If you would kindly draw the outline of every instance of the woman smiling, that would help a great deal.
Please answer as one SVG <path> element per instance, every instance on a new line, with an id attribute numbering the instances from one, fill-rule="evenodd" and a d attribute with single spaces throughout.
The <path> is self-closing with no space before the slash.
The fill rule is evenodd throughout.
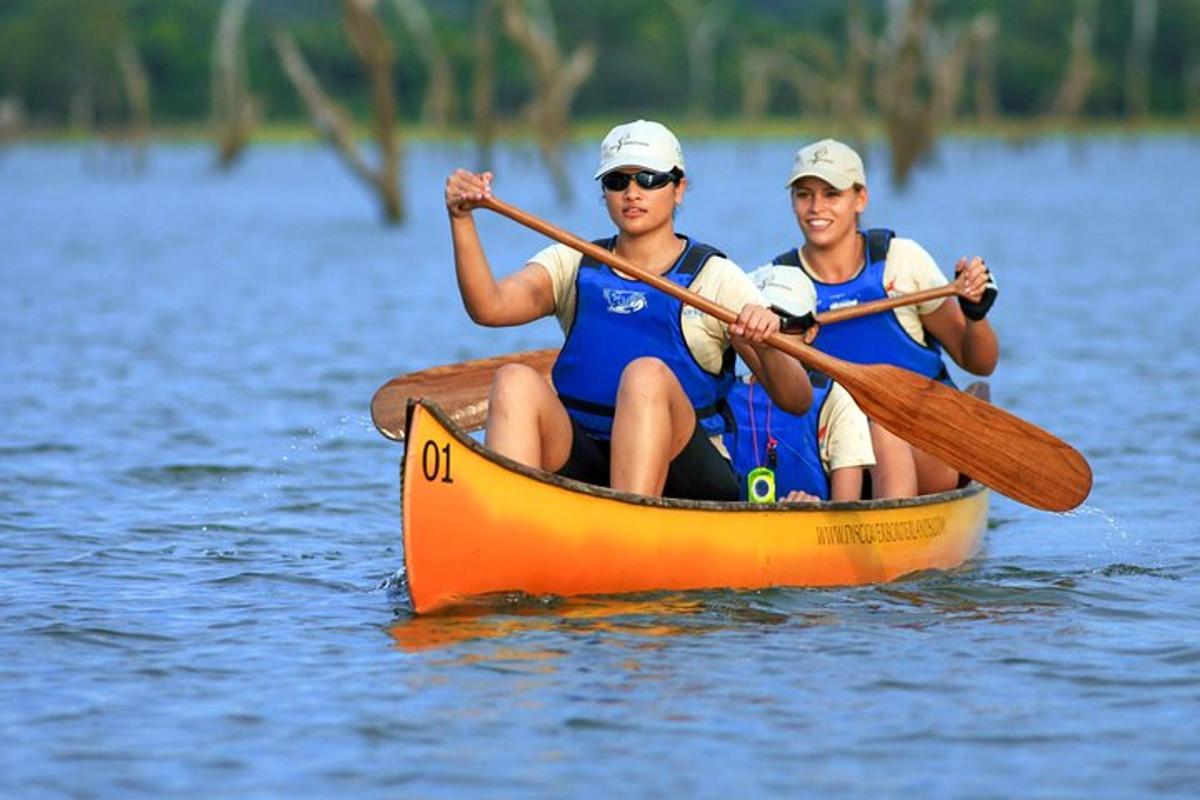
<path id="1" fill-rule="evenodd" d="M 798 150 L 787 184 L 793 210 L 804 240 L 800 247 L 787 250 L 773 260 L 773 264 L 800 268 L 814 284 L 819 312 L 942 286 L 948 283 L 931 256 L 913 240 L 897 237 L 889 229 L 860 230 L 860 217 L 869 202 L 862 160 L 851 147 L 827 138 Z M 943 350 L 962 368 L 977 375 L 991 375 L 999 358 L 998 338 L 985 317 L 997 295 L 997 286 L 981 257 L 960 258 L 955 266 L 956 280 L 963 288 L 958 304 L 939 299 L 822 328 L 813 344 L 829 354 L 857 363 L 890 363 L 953 385 L 942 357 Z M 871 424 L 871 436 L 877 463 L 871 471 L 874 497 L 898 497 L 942 491 L 956 486 L 960 475 L 944 463 L 915 448 L 882 427 Z"/>

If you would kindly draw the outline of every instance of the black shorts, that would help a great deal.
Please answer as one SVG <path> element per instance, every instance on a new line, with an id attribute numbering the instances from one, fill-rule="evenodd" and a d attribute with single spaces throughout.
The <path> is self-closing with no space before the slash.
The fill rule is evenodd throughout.
<path id="1" fill-rule="evenodd" d="M 737 479 L 731 464 L 715 447 L 706 431 L 697 423 L 689 440 L 681 452 L 670 462 L 663 493 L 664 497 L 701 500 L 737 501 L 740 495 Z M 601 486 L 609 486 L 610 472 L 610 440 L 593 438 L 572 418 L 573 439 L 570 453 L 564 466 L 557 471 L 558 475 Z"/>

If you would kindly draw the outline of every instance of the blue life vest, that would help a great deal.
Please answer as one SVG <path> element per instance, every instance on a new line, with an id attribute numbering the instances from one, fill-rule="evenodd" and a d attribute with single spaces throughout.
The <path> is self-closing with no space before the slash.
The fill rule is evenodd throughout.
<path id="1" fill-rule="evenodd" d="M 771 399 L 765 388 L 760 384 L 737 381 L 729 394 L 729 405 L 734 424 L 723 438 L 739 482 L 742 499 L 747 499 L 746 477 L 751 470 L 761 466 L 771 467 L 775 472 L 776 497 L 781 499 L 793 490 L 801 490 L 825 500 L 831 498 L 829 477 L 820 459 L 818 426 L 822 408 L 828 397 L 832 384 L 828 376 L 811 371 L 809 376 L 813 387 L 813 403 L 806 413 L 798 416 L 782 410 Z"/>
<path id="2" fill-rule="evenodd" d="M 696 411 L 697 418 L 707 434 L 718 435 L 726 428 L 726 396 L 734 380 L 735 350 L 727 347 L 720 372 L 714 374 L 702 368 L 688 348 L 682 329 L 683 302 L 644 283 L 617 275 L 611 268 L 584 255 L 576 279 L 576 306 L 573 322 L 552 370 L 552 381 L 569 414 L 590 434 L 601 439 L 610 438 L 618 386 L 623 369 L 638 357 L 655 357 L 664 362 L 677 378 Z M 664 277 L 687 289 L 710 257 L 724 255 L 711 246 L 684 237 L 684 251 Z M 611 251 L 616 237 L 593 242 Z"/>
<path id="3" fill-rule="evenodd" d="M 855 363 L 886 363 L 907 369 L 953 386 L 938 343 L 931 335 L 925 345 L 917 341 L 902 327 L 894 310 L 857 318 L 822 327 L 813 343 L 819 349 L 836 357 Z M 812 278 L 816 291 L 818 312 L 874 301 L 888 297 L 883 277 L 887 254 L 894 232 L 886 229 L 872 229 L 862 234 L 866 241 L 866 265 L 853 279 L 842 283 L 830 284 Z M 801 267 L 798 250 L 794 248 L 774 258 L 772 264 Z"/>

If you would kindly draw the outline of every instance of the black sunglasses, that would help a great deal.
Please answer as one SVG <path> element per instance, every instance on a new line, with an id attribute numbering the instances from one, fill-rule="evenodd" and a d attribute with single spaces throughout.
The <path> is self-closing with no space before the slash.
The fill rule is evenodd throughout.
<path id="1" fill-rule="evenodd" d="M 669 172 L 662 172 L 643 170 L 632 174 L 616 171 L 606 173 L 600 179 L 603 189 L 610 191 L 624 191 L 633 179 L 641 188 L 649 190 L 659 189 L 670 183 L 676 183 L 682 175 L 675 169 Z"/>

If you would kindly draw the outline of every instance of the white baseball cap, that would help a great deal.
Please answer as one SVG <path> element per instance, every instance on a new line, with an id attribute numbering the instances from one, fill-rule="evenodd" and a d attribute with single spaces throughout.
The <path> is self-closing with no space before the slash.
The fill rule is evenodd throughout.
<path id="1" fill-rule="evenodd" d="M 615 126 L 605 137 L 600 146 L 600 166 L 593 178 L 598 179 L 608 172 L 625 167 L 638 167 L 660 172 L 669 172 L 675 167 L 681 172 L 685 171 L 682 151 L 676 136 L 659 122 L 640 120 Z"/>
<path id="2" fill-rule="evenodd" d="M 767 265 L 753 271 L 748 275 L 763 295 L 769 305 L 792 317 L 802 317 L 815 313 L 816 293 L 813 283 L 801 268 L 787 265 Z"/>
<path id="3" fill-rule="evenodd" d="M 824 139 L 802 148 L 796 153 L 791 175 L 787 182 L 789 187 L 801 178 L 812 176 L 825 181 L 838 190 L 845 190 L 856 184 L 866 186 L 866 179 L 862 161 L 858 153 L 847 145 L 834 139 Z"/>

